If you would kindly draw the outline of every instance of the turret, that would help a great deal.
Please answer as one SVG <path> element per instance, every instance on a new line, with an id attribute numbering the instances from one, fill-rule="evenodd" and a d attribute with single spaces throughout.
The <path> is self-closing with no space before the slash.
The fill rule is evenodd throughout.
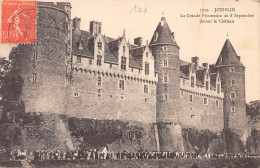
<path id="1" fill-rule="evenodd" d="M 155 58 L 155 70 L 158 74 L 158 78 L 156 104 L 157 125 L 158 129 L 160 149 L 162 151 L 177 150 L 182 151 L 183 147 L 181 134 L 181 130 L 177 131 L 175 130 L 181 129 L 179 122 L 180 98 L 180 93 L 179 60 L 179 47 L 176 42 L 174 38 L 174 33 L 172 33 L 164 17 L 162 17 L 155 31 L 149 46 L 150 46 L 152 53 Z"/>
<path id="2" fill-rule="evenodd" d="M 230 129 L 234 131 L 239 134 L 245 143 L 246 138 L 248 134 L 248 129 L 246 114 L 245 86 L 245 68 L 241 62 L 239 57 L 236 53 L 229 39 L 227 39 L 222 49 L 215 66 L 221 78 L 221 87 L 224 92 L 224 129 Z"/>

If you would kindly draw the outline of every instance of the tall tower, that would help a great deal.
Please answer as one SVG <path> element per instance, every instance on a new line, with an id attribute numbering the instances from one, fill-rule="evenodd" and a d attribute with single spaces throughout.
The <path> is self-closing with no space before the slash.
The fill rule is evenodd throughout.
<path id="1" fill-rule="evenodd" d="M 234 131 L 240 135 L 242 140 L 245 142 L 248 135 L 248 128 L 246 114 L 245 86 L 245 66 L 241 63 L 240 58 L 236 53 L 229 39 L 227 39 L 222 49 L 217 61 L 215 65 L 216 70 L 218 70 L 221 77 L 221 86 L 224 92 L 224 129 L 230 129 Z"/>
<path id="2" fill-rule="evenodd" d="M 66 93 L 67 81 L 71 74 L 71 23 L 70 19 L 71 11 L 71 5 L 68 3 L 57 3 L 37 2 L 37 35 L 36 44 L 27 46 L 21 45 L 17 47 L 16 57 L 19 62 L 20 70 L 21 75 L 24 81 L 22 92 L 22 98 L 25 104 L 25 108 L 26 112 L 64 113 L 66 110 Z"/>
<path id="3" fill-rule="evenodd" d="M 155 31 L 151 41 L 149 45 L 151 49 L 152 53 L 155 58 L 155 70 L 158 74 L 157 94 L 156 101 L 156 109 L 157 123 L 159 139 L 159 143 L 160 151 L 164 151 L 175 150 L 183 151 L 183 143 L 182 138 L 181 127 L 179 123 L 179 119 L 178 115 L 180 108 L 180 92 L 179 57 L 179 47 L 176 42 L 174 38 L 174 33 L 170 29 L 166 21 L 165 17 L 162 17 Z"/>

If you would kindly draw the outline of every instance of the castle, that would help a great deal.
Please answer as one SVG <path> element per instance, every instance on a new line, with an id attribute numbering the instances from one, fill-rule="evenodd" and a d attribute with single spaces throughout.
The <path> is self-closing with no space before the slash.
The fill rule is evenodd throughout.
<path id="1" fill-rule="evenodd" d="M 142 37 L 134 38 L 134 44 L 128 43 L 124 34 L 116 40 L 102 34 L 102 22 L 90 21 L 90 31 L 80 30 L 80 18 L 71 19 L 71 4 L 64 3 L 37 2 L 37 40 L 35 45 L 19 45 L 9 57 L 16 57 L 19 63 L 21 75 L 24 81 L 22 96 L 26 112 L 35 112 L 65 114 L 71 116 L 82 118 L 103 119 L 116 119 L 133 123 L 137 122 L 152 125 L 152 128 L 145 128 L 154 138 L 158 150 L 165 151 L 178 149 L 183 151 L 181 127 L 193 127 L 199 129 L 208 129 L 218 132 L 225 128 L 229 128 L 237 132 L 242 137 L 247 137 L 247 129 L 245 91 L 245 69 L 228 38 L 214 66 L 207 63 L 200 65 L 198 57 L 192 57 L 191 63 L 181 60 L 179 56 L 179 47 L 164 17 L 162 17 L 149 43 L 143 43 Z"/>

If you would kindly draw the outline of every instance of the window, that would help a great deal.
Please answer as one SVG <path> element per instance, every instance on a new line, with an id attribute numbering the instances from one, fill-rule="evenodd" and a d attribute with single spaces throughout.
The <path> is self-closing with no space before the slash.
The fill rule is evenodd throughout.
<path id="1" fill-rule="evenodd" d="M 217 84 L 217 93 L 220 93 L 220 84 Z"/>
<path id="2" fill-rule="evenodd" d="M 164 83 L 168 83 L 168 76 L 166 75 L 163 76 L 163 81 Z"/>
<path id="3" fill-rule="evenodd" d="M 231 108 L 231 112 L 235 112 L 235 107 L 233 105 Z"/>
<path id="4" fill-rule="evenodd" d="M 193 102 L 193 96 L 191 95 L 189 95 L 189 101 L 192 102 Z"/>
<path id="5" fill-rule="evenodd" d="M 194 87 L 194 77 L 192 75 L 191 80 L 191 87 Z"/>
<path id="6" fill-rule="evenodd" d="M 235 80 L 231 80 L 231 85 L 234 85 L 235 84 Z"/>
<path id="7" fill-rule="evenodd" d="M 101 97 L 101 89 L 98 89 L 98 97 Z"/>
<path id="8" fill-rule="evenodd" d="M 218 106 L 219 108 L 219 101 L 217 99 L 215 103 L 217 108 Z"/>
<path id="9" fill-rule="evenodd" d="M 77 56 L 77 63 L 81 63 L 81 57 L 79 56 Z"/>
<path id="10" fill-rule="evenodd" d="M 210 82 L 206 81 L 206 90 L 210 89 L 209 88 L 209 83 Z"/>
<path id="11" fill-rule="evenodd" d="M 163 51 L 167 51 L 167 46 L 164 46 L 163 49 Z"/>
<path id="12" fill-rule="evenodd" d="M 207 105 L 208 103 L 208 98 L 204 97 L 203 102 L 204 105 Z"/>
<path id="13" fill-rule="evenodd" d="M 144 93 L 148 93 L 148 85 L 145 84 L 144 87 Z"/>
<path id="14" fill-rule="evenodd" d="M 164 64 L 163 65 L 164 67 L 168 67 L 168 60 L 164 60 Z"/>
<path id="15" fill-rule="evenodd" d="M 182 89 L 181 91 L 181 95 L 185 94 L 184 93 Z"/>
<path id="16" fill-rule="evenodd" d="M 234 72 L 235 68 L 234 67 L 230 67 L 230 72 Z"/>
<path id="17" fill-rule="evenodd" d="M 185 86 L 185 79 L 183 79 L 183 86 Z"/>
<path id="18" fill-rule="evenodd" d="M 125 53 L 126 48 L 127 47 L 123 46 L 123 53 Z"/>
<path id="19" fill-rule="evenodd" d="M 121 68 L 122 70 L 126 70 L 126 57 L 121 57 Z"/>
<path id="20" fill-rule="evenodd" d="M 79 43 L 78 49 L 83 50 L 83 42 L 81 40 Z"/>
<path id="21" fill-rule="evenodd" d="M 168 100 L 169 99 L 169 95 L 165 93 L 163 95 L 163 100 Z"/>
<path id="22" fill-rule="evenodd" d="M 101 77 L 98 77 L 98 87 L 101 87 Z"/>
<path id="23" fill-rule="evenodd" d="M 73 92 L 74 97 L 79 97 L 79 92 Z"/>
<path id="24" fill-rule="evenodd" d="M 231 101 L 231 105 L 234 106 L 235 106 L 235 101 Z"/>
<path id="25" fill-rule="evenodd" d="M 147 51 L 146 53 L 146 57 L 148 57 L 149 53 Z"/>
<path id="26" fill-rule="evenodd" d="M 36 82 L 37 80 L 37 75 L 38 74 L 34 73 L 32 75 L 32 82 Z"/>
<path id="27" fill-rule="evenodd" d="M 168 92 L 168 88 L 166 84 L 164 86 L 164 92 Z"/>
<path id="28" fill-rule="evenodd" d="M 230 96 L 232 100 L 233 99 L 236 97 L 236 96 L 234 92 L 232 92 Z"/>
<path id="29" fill-rule="evenodd" d="M 110 68 L 112 68 L 112 64 L 110 64 Z"/>
<path id="30" fill-rule="evenodd" d="M 157 41 L 158 37 L 158 32 L 155 32 L 154 37 L 154 41 Z"/>
<path id="31" fill-rule="evenodd" d="M 92 65 L 92 59 L 89 59 L 89 65 Z"/>
<path id="32" fill-rule="evenodd" d="M 124 85 L 124 80 L 119 80 L 119 89 L 124 90 L 125 86 Z"/>
<path id="33" fill-rule="evenodd" d="M 103 56 L 99 55 L 97 57 L 97 65 L 101 66 L 101 61 L 102 57 Z"/>
<path id="34" fill-rule="evenodd" d="M 102 50 L 102 42 L 98 42 L 97 44 L 98 46 L 98 50 Z"/>
<path id="35" fill-rule="evenodd" d="M 149 63 L 145 63 L 145 75 L 149 75 Z"/>
<path id="36" fill-rule="evenodd" d="M 37 40 L 36 45 L 39 46 L 40 44 L 39 40 L 38 42 Z"/>
<path id="37" fill-rule="evenodd" d="M 34 53 L 33 51 L 33 60 L 37 60 L 38 54 L 36 50 Z"/>

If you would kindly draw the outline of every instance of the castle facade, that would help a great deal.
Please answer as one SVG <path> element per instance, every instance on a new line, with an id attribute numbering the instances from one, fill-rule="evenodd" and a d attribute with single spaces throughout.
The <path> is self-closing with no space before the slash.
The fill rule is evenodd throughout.
<path id="1" fill-rule="evenodd" d="M 164 17 L 162 17 L 149 43 L 144 43 L 141 37 L 135 38 L 133 44 L 128 43 L 124 32 L 121 37 L 114 39 L 102 34 L 102 22 L 90 21 L 90 31 L 81 30 L 80 26 L 81 18 L 71 19 L 71 4 L 64 3 L 37 2 L 37 40 L 35 45 L 20 45 L 10 54 L 10 58 L 16 57 L 19 63 L 22 77 L 24 81 L 22 96 L 26 112 L 56 113 L 81 118 L 120 120 L 136 123 L 150 124 L 153 128 L 145 128 L 153 136 L 158 149 L 163 150 L 179 149 L 183 151 L 181 127 L 194 127 L 200 129 L 208 129 L 218 132 L 225 128 L 230 128 L 238 132 L 241 136 L 246 135 L 246 129 L 245 74 L 245 69 L 228 38 L 225 43 L 215 65 L 204 63 L 200 66 L 198 57 L 192 57 L 190 63 L 180 59 L 179 52 L 180 47 L 175 40 L 174 34 L 170 29 Z"/>

